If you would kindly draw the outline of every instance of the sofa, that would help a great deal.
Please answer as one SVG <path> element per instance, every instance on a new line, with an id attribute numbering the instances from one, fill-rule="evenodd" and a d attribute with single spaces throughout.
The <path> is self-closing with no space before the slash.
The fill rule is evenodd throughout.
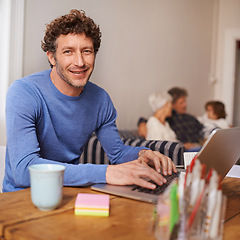
<path id="1" fill-rule="evenodd" d="M 144 146 L 154 151 L 158 151 L 163 154 L 171 158 L 173 162 L 177 165 L 184 165 L 183 157 L 184 147 L 182 143 L 165 141 L 147 140 L 139 136 L 136 130 L 119 130 L 119 134 L 124 144 L 132 146 Z M 97 138 L 96 134 L 93 134 L 85 146 L 82 154 L 80 158 L 80 163 L 106 164 L 109 164 L 109 160 L 105 152 Z"/>

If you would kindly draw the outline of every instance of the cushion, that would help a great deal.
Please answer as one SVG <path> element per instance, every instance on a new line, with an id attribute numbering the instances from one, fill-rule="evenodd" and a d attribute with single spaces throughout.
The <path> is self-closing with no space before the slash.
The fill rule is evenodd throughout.
<path id="1" fill-rule="evenodd" d="M 176 142 L 163 141 L 155 140 L 147 140 L 142 138 L 138 136 L 137 131 L 132 130 L 121 130 L 119 132 L 120 136 L 124 143 L 124 144 L 135 147 L 136 146 L 143 146 L 149 148 L 154 151 L 158 151 L 163 154 L 171 158 L 173 162 L 177 165 L 184 165 L 183 158 L 183 154 L 184 148 L 182 143 Z M 96 134 L 93 134 L 85 146 L 79 162 L 82 163 L 105 164 L 109 164 L 109 160 L 100 143 L 97 138 Z"/>

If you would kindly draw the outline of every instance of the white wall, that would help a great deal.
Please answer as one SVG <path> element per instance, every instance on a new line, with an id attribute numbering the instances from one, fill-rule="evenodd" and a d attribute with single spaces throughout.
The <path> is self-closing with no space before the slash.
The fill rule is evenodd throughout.
<path id="1" fill-rule="evenodd" d="M 240 126 L 240 93 L 240 42 L 239 40 L 238 45 L 236 60 L 236 79 L 235 87 L 234 104 L 234 114 L 235 114 L 233 118 L 233 125 L 236 126 Z"/>
<path id="2" fill-rule="evenodd" d="M 227 110 L 231 116 L 228 116 L 230 123 L 232 123 L 232 119 L 235 118 L 233 108 L 233 95 L 232 91 L 234 80 L 234 69 L 235 65 L 234 60 L 235 60 L 234 51 L 231 47 L 231 44 L 234 48 L 236 46 L 230 40 L 236 39 L 240 40 L 240 0 L 229 0 L 227 1 L 223 0 L 219 0 L 218 19 L 217 55 L 217 59 L 216 66 L 217 66 L 216 73 L 216 77 L 217 81 L 214 92 L 215 99 L 222 99 L 226 106 Z M 229 40 L 230 36 L 232 38 Z"/>
<path id="3" fill-rule="evenodd" d="M 11 82 L 16 79 L 22 77 L 23 47 L 24 7 L 24 0 L 0 0 L 0 27 L 1 31 L 0 44 L 0 100 L 0 145 L 6 145 L 6 133 L 5 114 L 5 110 L 6 96 L 7 90 Z"/>
<path id="4" fill-rule="evenodd" d="M 5 145 L 6 143 L 5 119 L 5 102 L 6 94 L 8 86 L 9 70 L 9 62 L 10 34 L 10 19 L 11 7 L 11 3 L 10 1 L 6 1 L 0 0 L 0 28 L 2 33 L 3 33 L 0 38 L 0 48 L 1 52 L 0 57 L 0 107 L 0 145 Z"/>
<path id="5" fill-rule="evenodd" d="M 25 17 L 25 30 L 24 53 L 23 71 L 25 75 L 48 68 L 48 63 L 45 55 L 42 51 L 40 46 L 44 33 L 45 24 L 56 17 L 69 12 L 73 8 L 82 9 L 99 24 L 102 32 L 102 44 L 97 57 L 95 70 L 91 80 L 106 89 L 110 95 L 118 112 L 118 128 L 136 128 L 137 119 L 141 116 L 149 117 L 151 112 L 146 99 L 153 91 L 160 90 L 165 91 L 174 86 L 186 87 L 189 92 L 189 112 L 198 115 L 203 113 L 203 107 L 205 102 L 213 97 L 214 86 L 209 83 L 209 79 L 211 60 L 211 46 L 213 11 L 213 1 L 205 0 L 183 0 L 179 1 L 171 0 L 100 0 L 70 0 L 66 1 L 52 0 L 26 0 Z"/>
<path id="6" fill-rule="evenodd" d="M 6 148 L 5 146 L 1 146 L 0 144 L 0 167 L 1 165 L 0 170 L 0 193 L 2 192 L 3 182 L 4 175 L 5 169 L 5 160 Z"/>

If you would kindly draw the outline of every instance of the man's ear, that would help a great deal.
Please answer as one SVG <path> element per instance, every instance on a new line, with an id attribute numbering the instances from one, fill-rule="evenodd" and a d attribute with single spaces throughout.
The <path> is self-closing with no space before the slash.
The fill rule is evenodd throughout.
<path id="1" fill-rule="evenodd" d="M 48 59 L 51 65 L 53 66 L 57 65 L 56 64 L 53 52 L 48 51 L 47 54 Z"/>

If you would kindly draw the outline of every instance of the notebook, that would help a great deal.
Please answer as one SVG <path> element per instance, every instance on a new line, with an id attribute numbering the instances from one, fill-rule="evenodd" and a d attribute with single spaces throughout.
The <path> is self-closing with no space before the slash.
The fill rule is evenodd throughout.
<path id="1" fill-rule="evenodd" d="M 240 156 L 240 146 L 239 148 L 240 140 L 240 128 L 232 128 L 228 129 L 222 129 L 214 131 L 209 137 L 202 148 L 197 154 L 199 159 L 202 163 L 206 165 L 207 172 L 209 169 L 213 168 L 224 178 L 228 172 L 236 162 Z M 157 202 L 158 195 L 145 192 L 139 192 L 137 189 L 133 190 L 135 188 L 133 185 L 121 186 L 106 184 L 94 184 L 90 189 L 106 193 L 120 196 L 142 201 L 153 203 Z"/>

